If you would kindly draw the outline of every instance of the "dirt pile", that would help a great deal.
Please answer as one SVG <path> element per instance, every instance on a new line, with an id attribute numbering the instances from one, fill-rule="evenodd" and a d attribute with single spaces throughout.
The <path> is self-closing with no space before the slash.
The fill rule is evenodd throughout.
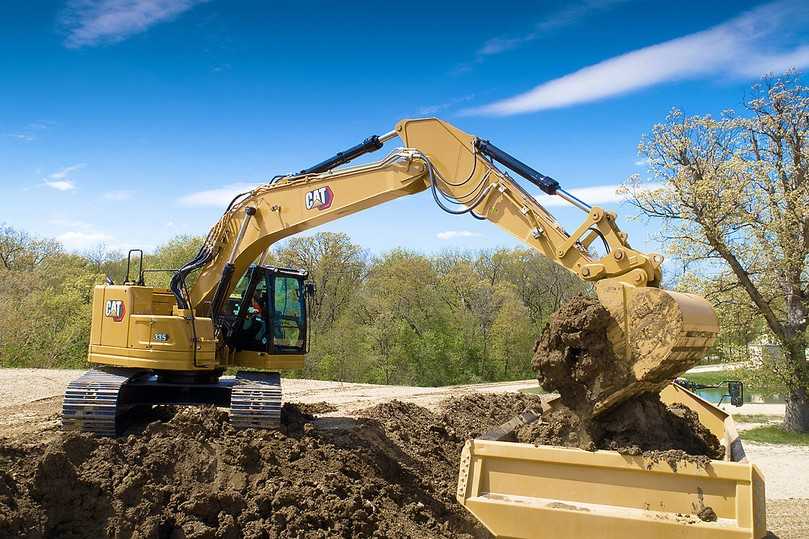
<path id="1" fill-rule="evenodd" d="M 595 299 L 577 295 L 560 308 L 552 317 L 536 344 L 533 364 L 540 384 L 547 390 L 559 392 L 562 405 L 554 412 L 543 415 L 542 422 L 524 426 L 517 434 L 518 440 L 541 444 L 580 447 L 584 449 L 607 449 L 635 455 L 642 454 L 652 460 L 669 462 L 673 467 L 681 459 L 704 461 L 713 458 L 722 458 L 724 451 L 717 438 L 702 425 L 694 412 L 681 405 L 665 406 L 657 394 L 641 394 L 596 417 L 592 417 L 593 405 L 616 389 L 624 387 L 632 377 L 615 357 L 607 339 L 607 328 L 610 321 L 609 312 Z"/>
<path id="2" fill-rule="evenodd" d="M 453 499 L 460 449 L 467 438 L 503 422 L 534 402 L 535 397 L 520 395 L 477 395 L 447 402 L 441 413 L 395 401 L 364 410 L 359 418 L 333 417 L 314 418 L 292 405 L 285 405 L 284 415 L 288 424 L 283 432 L 232 429 L 225 412 L 214 408 L 163 409 L 129 430 L 127 436 L 111 439 L 76 433 L 59 434 L 54 442 L 33 448 L 0 442 L 0 537 L 150 537 L 185 538 L 280 537 L 489 537 L 486 531 Z M 472 431 L 464 426 L 465 418 L 474 418 Z"/>

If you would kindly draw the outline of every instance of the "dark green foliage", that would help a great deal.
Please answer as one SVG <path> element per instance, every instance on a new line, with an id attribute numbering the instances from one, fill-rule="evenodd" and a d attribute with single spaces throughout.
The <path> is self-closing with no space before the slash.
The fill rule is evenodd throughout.
<path id="1" fill-rule="evenodd" d="M 546 319 L 567 297 L 584 290 L 586 286 L 566 271 L 531 250 L 516 249 L 476 252 L 445 252 L 430 256 L 398 249 L 373 259 L 345 234 L 320 233 L 313 236 L 291 238 L 273 251 L 268 264 L 308 269 L 317 289 L 312 305 L 312 347 L 305 370 L 284 375 L 362 382 L 430 386 L 532 377 L 530 365 L 534 341 Z M 65 254 L 56 242 L 36 239 L 8 227 L 0 229 L 0 259 L 10 262 L 0 268 L 0 366 L 83 367 L 87 351 L 92 286 L 108 275 L 117 283 L 122 282 L 126 264 L 125 255 L 100 246 L 81 255 Z M 146 268 L 177 268 L 197 252 L 202 238 L 180 235 L 145 257 Z M 171 273 L 151 273 L 146 276 L 147 286 L 167 286 Z"/>

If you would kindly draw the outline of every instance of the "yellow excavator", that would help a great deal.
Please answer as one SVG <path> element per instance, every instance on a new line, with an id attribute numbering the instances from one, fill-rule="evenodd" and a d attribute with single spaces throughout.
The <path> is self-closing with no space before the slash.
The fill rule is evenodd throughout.
<path id="1" fill-rule="evenodd" d="M 302 368 L 308 347 L 307 301 L 313 290 L 305 270 L 280 268 L 262 264 L 269 248 L 285 237 L 404 196 L 430 190 L 438 207 L 447 212 L 490 221 L 596 287 L 598 298 L 613 316 L 609 336 L 617 357 L 633 375 L 632 381 L 598 400 L 594 412 L 601 412 L 640 392 L 658 391 L 701 359 L 718 332 L 718 321 L 710 305 L 701 296 L 660 290 L 662 256 L 635 251 L 617 225 L 615 213 L 589 205 L 563 189 L 556 180 L 538 172 L 486 140 L 472 136 L 437 118 L 401 120 L 391 132 L 367 140 L 299 173 L 276 177 L 268 183 L 236 197 L 210 232 L 195 258 L 174 272 L 169 289 L 145 286 L 142 251 L 138 270 L 121 284 L 108 283 L 95 287 L 88 361 L 96 367 L 71 383 L 64 394 L 63 427 L 113 436 L 121 431 L 127 413 L 140 407 L 161 404 L 212 404 L 230 408 L 231 420 L 236 427 L 273 428 L 279 425 L 282 398 L 279 370 Z M 580 225 L 569 234 L 540 203 L 511 176 L 522 177 L 548 195 L 560 197 L 586 215 Z M 404 143 L 381 160 L 360 166 L 340 167 L 357 157 L 379 149 L 396 136 Z M 240 369 L 235 377 L 222 377 L 226 369 Z M 602 244 L 600 257 L 593 254 L 596 240 Z"/>

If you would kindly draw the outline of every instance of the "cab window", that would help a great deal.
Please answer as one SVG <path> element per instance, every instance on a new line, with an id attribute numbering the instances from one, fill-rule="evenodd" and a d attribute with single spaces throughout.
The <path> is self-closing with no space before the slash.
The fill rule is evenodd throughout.
<path id="1" fill-rule="evenodd" d="M 277 275 L 275 279 L 272 320 L 273 347 L 275 352 L 305 353 L 306 318 L 304 292 L 304 284 L 300 278 Z"/>
<path id="2" fill-rule="evenodd" d="M 241 277 L 236 286 L 225 301 L 222 307 L 222 314 L 228 316 L 238 316 L 239 306 L 251 280 L 253 271 L 248 271 Z"/>
<path id="3" fill-rule="evenodd" d="M 266 275 L 261 275 L 258 279 L 252 293 L 247 301 L 243 303 L 245 312 L 242 313 L 240 330 L 237 334 L 237 345 L 240 350 L 267 351 L 269 347 L 269 330 L 267 309 L 268 305 L 268 279 Z M 238 314 L 239 307 L 237 303 L 236 309 Z"/>

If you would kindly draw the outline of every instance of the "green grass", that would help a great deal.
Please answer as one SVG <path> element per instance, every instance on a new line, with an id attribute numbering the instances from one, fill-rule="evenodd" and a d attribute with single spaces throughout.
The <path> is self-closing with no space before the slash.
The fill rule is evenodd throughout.
<path id="1" fill-rule="evenodd" d="M 809 445 L 809 433 L 795 433 L 784 430 L 782 426 L 778 425 L 761 426 L 748 430 L 740 432 L 742 439 L 749 441 L 774 444 L 803 445 Z"/>
<path id="2" fill-rule="evenodd" d="M 778 420 L 778 416 L 772 416 L 761 414 L 733 414 L 733 418 L 736 423 L 767 423 L 771 420 Z"/>
<path id="3" fill-rule="evenodd" d="M 682 375 L 685 378 L 694 383 L 710 385 L 717 384 L 734 378 L 733 371 L 720 371 L 716 372 L 694 373 L 686 373 Z"/>
<path id="4" fill-rule="evenodd" d="M 548 392 L 539 386 L 535 387 L 534 387 L 521 390 L 520 392 L 524 393 L 533 394 L 545 394 Z"/>

